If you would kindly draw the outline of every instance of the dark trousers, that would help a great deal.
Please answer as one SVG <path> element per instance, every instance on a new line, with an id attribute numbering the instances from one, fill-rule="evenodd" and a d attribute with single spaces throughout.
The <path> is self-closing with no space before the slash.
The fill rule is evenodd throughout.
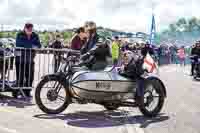
<path id="1" fill-rule="evenodd" d="M 191 65 L 191 74 L 193 75 L 194 74 L 194 70 L 195 64 L 193 62 Z"/>
<path id="2" fill-rule="evenodd" d="M 138 79 L 137 80 L 137 89 L 136 87 L 137 96 L 141 96 L 139 97 L 144 96 L 144 83 L 145 81 L 144 80 L 146 79 L 140 78 Z"/>
<path id="3" fill-rule="evenodd" d="M 17 87 L 32 87 L 32 85 L 34 78 L 34 64 L 36 64 L 32 61 L 33 62 L 21 62 L 16 60 L 16 64 L 15 62 L 16 67 L 16 71 Z"/>

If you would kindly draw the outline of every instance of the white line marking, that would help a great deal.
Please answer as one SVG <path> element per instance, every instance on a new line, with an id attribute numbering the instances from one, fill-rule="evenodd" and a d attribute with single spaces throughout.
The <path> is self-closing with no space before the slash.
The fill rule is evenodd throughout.
<path id="1" fill-rule="evenodd" d="M 8 128 L 1 126 L 0 125 L 0 130 L 4 131 L 8 133 L 20 133 L 16 131 L 16 130 Z"/>
<path id="2" fill-rule="evenodd" d="M 137 124 L 136 120 L 135 119 L 135 124 L 125 124 L 125 127 L 127 131 L 127 133 L 134 133 L 132 132 L 140 133 L 144 133 L 144 131 L 141 127 L 140 129 L 140 124 Z M 130 121 L 129 118 L 129 116 L 127 115 L 130 115 L 126 113 L 130 112 L 129 113 L 133 110 L 129 109 L 131 108 L 127 108 L 128 112 L 125 111 L 124 114 L 126 118 L 126 121 Z"/>

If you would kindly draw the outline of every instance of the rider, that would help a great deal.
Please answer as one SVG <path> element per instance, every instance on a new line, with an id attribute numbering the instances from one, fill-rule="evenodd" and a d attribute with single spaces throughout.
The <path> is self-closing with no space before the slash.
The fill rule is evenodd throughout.
<path id="1" fill-rule="evenodd" d="M 97 41 L 96 46 L 95 46 L 91 49 L 85 54 L 81 56 L 81 60 L 83 60 L 83 62 L 87 62 L 86 65 L 90 70 L 101 70 L 106 69 L 104 68 L 108 65 L 107 58 L 108 57 L 110 56 L 110 47 L 108 45 L 108 41 L 103 37 L 99 37 Z"/>
<path id="2" fill-rule="evenodd" d="M 87 21 L 89 22 L 86 22 L 84 27 L 85 27 L 86 32 L 88 32 L 89 36 L 88 34 L 88 39 L 87 43 L 83 46 L 81 50 L 81 54 L 84 54 L 91 50 L 94 46 L 95 47 L 99 37 L 97 33 L 97 30 L 96 23 L 91 21 Z"/>
<path id="3" fill-rule="evenodd" d="M 144 78 L 141 77 L 141 76 L 144 72 L 143 68 L 142 70 L 143 59 L 138 56 L 132 52 L 130 51 L 125 51 L 122 56 L 123 64 L 119 73 L 119 74 L 128 78 L 130 78 L 137 81 L 138 85 L 137 90 L 137 97 L 136 102 L 138 102 L 138 104 L 143 104 L 144 87 Z"/>

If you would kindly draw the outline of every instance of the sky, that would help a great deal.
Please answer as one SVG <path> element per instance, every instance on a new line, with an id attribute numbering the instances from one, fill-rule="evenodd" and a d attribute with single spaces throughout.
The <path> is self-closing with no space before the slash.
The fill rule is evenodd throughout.
<path id="1" fill-rule="evenodd" d="M 177 21 L 180 17 L 184 17 L 189 18 L 193 16 L 199 17 L 200 5 L 200 0 L 0 0 L 0 24 L 4 24 L 4 29 L 11 29 L 15 28 L 18 29 L 23 28 L 24 23 L 28 22 L 32 22 L 35 26 L 36 29 L 60 29 L 78 27 L 83 25 L 85 21 L 91 20 L 96 22 L 98 26 L 102 26 L 128 32 L 142 32 L 149 33 L 151 23 L 152 13 L 153 11 L 155 15 L 156 25 L 157 31 L 161 31 L 167 27 L 171 23 Z"/>

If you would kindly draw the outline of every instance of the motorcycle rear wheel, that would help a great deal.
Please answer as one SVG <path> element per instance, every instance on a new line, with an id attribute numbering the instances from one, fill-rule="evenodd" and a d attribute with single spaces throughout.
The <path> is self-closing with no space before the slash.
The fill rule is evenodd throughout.
<path id="1" fill-rule="evenodd" d="M 44 113 L 51 114 L 58 114 L 64 111 L 68 106 L 69 105 L 71 100 L 70 101 L 70 96 L 68 90 L 67 91 L 68 84 L 66 83 L 61 82 L 57 77 L 48 77 L 50 78 L 45 78 L 42 80 L 40 82 L 36 88 L 35 93 L 35 100 L 37 105 Z M 41 92 L 47 83 L 52 82 L 53 81 L 58 83 L 58 87 L 59 86 L 63 87 L 65 95 L 65 96 L 62 100 L 64 101 L 62 105 L 55 109 L 49 108 L 42 102 L 41 96 Z M 53 88 L 46 94 L 48 98 L 48 95 L 55 94 L 54 91 L 55 88 Z M 54 97 L 50 98 L 51 102 L 55 100 L 56 98 L 57 97 Z M 58 95 L 57 98 L 59 97 Z"/>

